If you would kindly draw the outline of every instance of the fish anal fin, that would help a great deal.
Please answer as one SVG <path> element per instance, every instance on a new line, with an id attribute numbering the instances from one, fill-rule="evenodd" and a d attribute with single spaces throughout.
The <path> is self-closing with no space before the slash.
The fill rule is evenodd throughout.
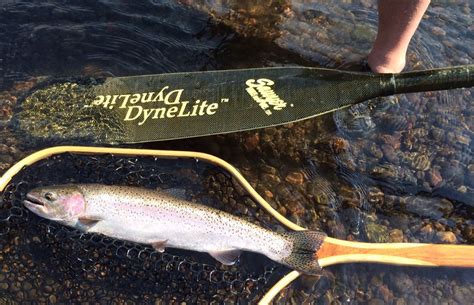
<path id="1" fill-rule="evenodd" d="M 159 252 L 162 253 L 164 252 L 166 247 L 167 241 L 168 240 L 163 240 L 159 241 L 153 242 L 151 244 L 154 249 Z"/>
<path id="2" fill-rule="evenodd" d="M 210 255 L 218 261 L 225 265 L 233 265 L 238 259 L 242 251 L 237 249 L 230 249 L 232 250 L 214 251 L 209 252 Z"/>

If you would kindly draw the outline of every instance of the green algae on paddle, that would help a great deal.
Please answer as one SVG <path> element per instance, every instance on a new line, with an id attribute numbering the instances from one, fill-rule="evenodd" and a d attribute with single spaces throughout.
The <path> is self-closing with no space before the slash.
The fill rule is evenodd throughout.
<path id="1" fill-rule="evenodd" d="M 17 126 L 21 132 L 25 133 L 25 136 L 41 141 L 65 142 L 70 140 L 75 141 L 101 142 L 105 140 L 109 143 L 120 140 L 124 135 L 125 130 L 121 124 L 119 119 L 105 109 L 97 107 L 84 107 L 91 104 L 95 96 L 94 90 L 91 90 L 92 85 L 73 83 L 75 82 L 64 82 L 50 85 L 36 90 L 30 95 L 25 98 L 21 104 L 21 108 L 16 117 Z"/>

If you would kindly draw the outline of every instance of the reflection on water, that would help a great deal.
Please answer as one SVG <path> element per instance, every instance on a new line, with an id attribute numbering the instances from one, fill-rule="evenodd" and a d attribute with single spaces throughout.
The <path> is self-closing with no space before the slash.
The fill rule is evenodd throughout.
<path id="1" fill-rule="evenodd" d="M 148 144 L 146 147 L 197 150 L 213 153 L 235 165 L 267 201 L 286 217 L 305 227 L 323 230 L 330 235 L 343 239 L 377 242 L 423 242 L 472 244 L 474 240 L 474 169 L 473 150 L 474 109 L 472 105 L 472 89 L 404 95 L 374 100 L 333 114 L 281 127 L 200 139 Z M 17 98 L 33 86 L 38 76 L 119 75 L 285 65 L 304 65 L 362 70 L 376 30 L 376 7 L 373 1 L 345 1 L 336 5 L 328 1 L 198 1 L 149 1 L 138 4 L 123 4 L 116 1 L 83 1 L 75 5 L 54 1 L 35 3 L 31 1 L 11 1 L 4 4 L 0 13 L 0 91 L 0 132 L 0 172 L 4 170 L 34 147 L 21 148 L 20 142 L 5 127 Z M 279 302 L 335 304 L 418 304 L 451 303 L 468 304 L 474 293 L 474 274 L 472 270 L 418 269 L 363 265 L 328 267 L 320 277 L 304 277 L 279 295 Z M 468 0 L 448 4 L 432 3 L 410 46 L 407 62 L 408 70 L 473 63 L 473 28 Z M 262 224 L 274 227 L 275 223 L 267 214 L 257 212 L 251 201 L 244 200 L 235 210 L 241 215 L 256 216 Z M 17 300 L 26 299 L 20 273 L 11 272 L 15 285 L 0 287 L 5 295 Z M 10 234 L 8 239 L 0 241 L 3 265 L 12 248 L 23 241 Z M 132 301 L 142 293 L 138 290 L 121 293 L 120 299 Z M 226 182 L 217 180 L 206 189 L 214 193 L 213 188 Z M 218 197 L 226 203 L 233 201 L 221 192 Z M 40 292 L 47 296 L 54 295 L 42 286 Z M 80 282 L 70 282 L 79 291 Z M 91 295 L 90 300 L 100 299 L 100 295 Z"/>

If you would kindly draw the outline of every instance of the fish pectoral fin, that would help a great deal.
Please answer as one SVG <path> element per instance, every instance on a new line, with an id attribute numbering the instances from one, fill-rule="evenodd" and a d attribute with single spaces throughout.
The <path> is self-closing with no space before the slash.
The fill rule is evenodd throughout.
<path id="1" fill-rule="evenodd" d="M 217 251 L 213 251 L 209 252 L 210 255 L 218 261 L 225 265 L 233 265 L 238 259 L 242 251 L 237 249 L 233 249 L 231 250 Z"/>
<path id="2" fill-rule="evenodd" d="M 79 219 L 78 217 L 78 222 L 83 226 L 89 228 L 93 226 L 103 219 L 98 218 L 84 217 L 80 217 Z"/>
<path id="3" fill-rule="evenodd" d="M 161 240 L 163 241 L 158 241 L 151 243 L 152 247 L 157 251 L 161 253 L 163 253 L 165 251 L 166 245 L 168 240 Z"/>

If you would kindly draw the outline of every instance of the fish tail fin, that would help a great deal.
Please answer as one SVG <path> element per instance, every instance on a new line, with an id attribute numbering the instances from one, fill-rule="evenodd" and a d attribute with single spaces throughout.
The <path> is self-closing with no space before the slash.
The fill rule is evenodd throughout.
<path id="1" fill-rule="evenodd" d="M 281 262 L 298 271 L 308 274 L 319 274 L 321 270 L 318 260 L 317 253 L 323 243 L 325 238 L 327 235 L 321 232 L 313 231 L 300 231 L 284 233 L 284 236 L 293 243 L 291 254 Z"/>

